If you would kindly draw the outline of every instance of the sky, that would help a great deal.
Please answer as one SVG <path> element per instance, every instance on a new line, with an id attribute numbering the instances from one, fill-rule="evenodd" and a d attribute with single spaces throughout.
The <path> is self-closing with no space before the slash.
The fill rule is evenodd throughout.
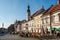
<path id="1" fill-rule="evenodd" d="M 8 28 L 10 24 L 12 24 L 17 20 L 22 20 L 26 19 L 27 9 L 27 5 L 29 4 L 30 5 L 31 15 L 33 14 L 38 10 L 42 8 L 43 5 L 45 9 L 48 9 L 53 3 L 53 5 L 57 4 L 57 0 L 0 0 L 0 29 L 2 27 L 2 23 L 4 23 L 4 28 Z"/>

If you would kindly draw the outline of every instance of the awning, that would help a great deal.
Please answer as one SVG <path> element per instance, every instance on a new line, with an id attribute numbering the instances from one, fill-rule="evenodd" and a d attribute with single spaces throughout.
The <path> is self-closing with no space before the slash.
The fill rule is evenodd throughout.
<path id="1" fill-rule="evenodd" d="M 56 31 L 54 30 L 59 31 L 60 31 L 60 28 L 53 28 L 50 30 Z"/>
<path id="2" fill-rule="evenodd" d="M 56 28 L 57 31 L 60 31 L 60 28 Z"/>
<path id="3" fill-rule="evenodd" d="M 56 28 L 52 28 L 51 30 L 55 31 Z"/>

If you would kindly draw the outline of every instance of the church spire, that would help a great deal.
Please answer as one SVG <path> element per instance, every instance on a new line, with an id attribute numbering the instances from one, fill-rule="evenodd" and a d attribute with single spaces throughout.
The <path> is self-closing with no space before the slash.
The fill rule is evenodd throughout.
<path id="1" fill-rule="evenodd" d="M 30 6 L 28 4 L 28 6 L 27 9 L 28 7 L 27 12 L 30 12 Z"/>
<path id="2" fill-rule="evenodd" d="M 28 7 L 27 12 L 27 18 L 29 22 L 30 19 L 30 7 L 28 3 L 27 9 Z"/>
<path id="3" fill-rule="evenodd" d="M 42 9 L 44 9 L 44 6 L 42 4 Z"/>

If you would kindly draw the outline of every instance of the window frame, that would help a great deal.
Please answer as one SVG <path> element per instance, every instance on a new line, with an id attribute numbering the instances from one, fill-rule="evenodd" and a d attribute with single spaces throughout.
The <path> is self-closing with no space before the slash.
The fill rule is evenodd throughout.
<path id="1" fill-rule="evenodd" d="M 59 20 L 60 22 L 60 13 L 58 14 Z"/>

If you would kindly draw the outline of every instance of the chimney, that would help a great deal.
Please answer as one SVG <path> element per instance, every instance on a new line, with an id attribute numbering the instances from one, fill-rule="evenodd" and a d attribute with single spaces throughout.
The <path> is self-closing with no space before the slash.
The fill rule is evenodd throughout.
<path id="1" fill-rule="evenodd" d="M 60 0 L 58 0 L 57 3 L 58 4 L 60 4 Z"/>

